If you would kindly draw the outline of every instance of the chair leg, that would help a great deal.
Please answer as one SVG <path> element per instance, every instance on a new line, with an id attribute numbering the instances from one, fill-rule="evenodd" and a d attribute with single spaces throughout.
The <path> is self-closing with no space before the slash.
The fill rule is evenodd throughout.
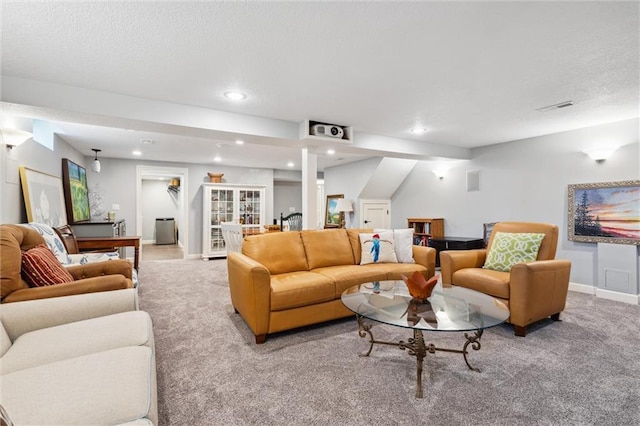
<path id="1" fill-rule="evenodd" d="M 560 321 L 560 312 L 557 313 L 552 315 L 549 317 L 554 321 Z"/>
<path id="2" fill-rule="evenodd" d="M 520 326 L 514 325 L 515 335 L 521 337 L 525 337 L 526 335 L 526 326 Z"/>
<path id="3" fill-rule="evenodd" d="M 257 335 L 255 336 L 255 340 L 256 344 L 261 344 L 265 343 L 266 339 L 266 334 L 260 334 L 262 335 Z"/>

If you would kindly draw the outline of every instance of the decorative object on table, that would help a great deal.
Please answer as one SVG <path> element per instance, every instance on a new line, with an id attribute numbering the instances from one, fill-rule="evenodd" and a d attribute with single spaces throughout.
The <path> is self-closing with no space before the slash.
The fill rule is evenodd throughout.
<path id="1" fill-rule="evenodd" d="M 353 212 L 353 202 L 349 199 L 341 198 L 337 200 L 336 211 L 342 214 L 342 220 L 340 224 L 340 228 L 346 228 L 346 223 L 345 218 L 349 213 Z"/>
<path id="2" fill-rule="evenodd" d="M 568 239 L 572 241 L 592 243 L 612 243 L 640 245 L 640 229 L 638 222 L 640 215 L 640 205 L 637 201 L 640 197 L 640 180 L 601 183 L 575 184 L 568 185 L 568 210 L 569 214 L 568 227 Z"/>
<path id="3" fill-rule="evenodd" d="M 400 275 L 407 286 L 412 297 L 419 300 L 424 300 L 431 296 L 433 289 L 437 283 L 440 275 L 436 275 L 427 280 L 425 279 L 422 273 L 416 271 L 409 278 L 404 275 Z"/>
<path id="4" fill-rule="evenodd" d="M 224 174 L 225 173 L 208 173 L 209 178 L 211 183 L 222 183 L 222 178 Z"/>
<path id="5" fill-rule="evenodd" d="M 104 192 L 100 185 L 96 185 L 89 188 L 88 196 L 89 202 L 89 209 L 91 216 L 97 220 L 102 219 L 105 212 L 103 204 L 103 194 Z"/>
<path id="6" fill-rule="evenodd" d="M 28 222 L 37 222 L 46 224 L 54 227 L 68 224 L 67 223 L 62 181 L 60 178 L 21 166 L 20 171 L 21 182 Z"/>
<path id="7" fill-rule="evenodd" d="M 344 213 L 337 210 L 338 200 L 344 198 L 344 194 L 336 194 L 332 195 L 327 195 L 326 199 L 325 218 L 325 223 L 324 228 L 336 228 L 340 227 L 344 219 Z"/>
<path id="8" fill-rule="evenodd" d="M 62 158 L 62 175 L 66 205 L 66 211 L 68 223 L 74 224 L 78 222 L 85 222 L 91 220 L 89 197 L 89 193 L 87 183 L 87 177 L 85 168 L 66 158 Z"/>

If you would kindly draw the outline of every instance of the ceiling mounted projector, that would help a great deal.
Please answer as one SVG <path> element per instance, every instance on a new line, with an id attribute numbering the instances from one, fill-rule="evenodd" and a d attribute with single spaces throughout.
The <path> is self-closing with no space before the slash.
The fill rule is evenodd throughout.
<path id="1" fill-rule="evenodd" d="M 344 135 L 344 131 L 342 127 L 334 125 L 320 124 L 314 124 L 311 128 L 310 135 L 338 138 L 342 139 Z"/>

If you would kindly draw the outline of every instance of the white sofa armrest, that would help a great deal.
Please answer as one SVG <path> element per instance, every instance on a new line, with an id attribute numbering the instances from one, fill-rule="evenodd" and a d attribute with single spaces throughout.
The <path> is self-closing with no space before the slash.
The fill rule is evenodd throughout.
<path id="1" fill-rule="evenodd" d="M 129 311 L 138 310 L 137 289 L 126 289 L 33 300 L 3 304 L 0 307 L 0 319 L 8 335 L 12 342 L 22 334 L 32 331 L 78 321 Z"/>

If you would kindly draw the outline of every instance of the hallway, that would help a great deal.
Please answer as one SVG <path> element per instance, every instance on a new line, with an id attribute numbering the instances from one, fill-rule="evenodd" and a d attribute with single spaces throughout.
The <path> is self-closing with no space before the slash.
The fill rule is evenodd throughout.
<path id="1" fill-rule="evenodd" d="M 143 244 L 141 252 L 141 261 L 160 260 L 179 259 L 183 259 L 183 249 L 177 244 L 158 245 L 154 244 Z"/>

